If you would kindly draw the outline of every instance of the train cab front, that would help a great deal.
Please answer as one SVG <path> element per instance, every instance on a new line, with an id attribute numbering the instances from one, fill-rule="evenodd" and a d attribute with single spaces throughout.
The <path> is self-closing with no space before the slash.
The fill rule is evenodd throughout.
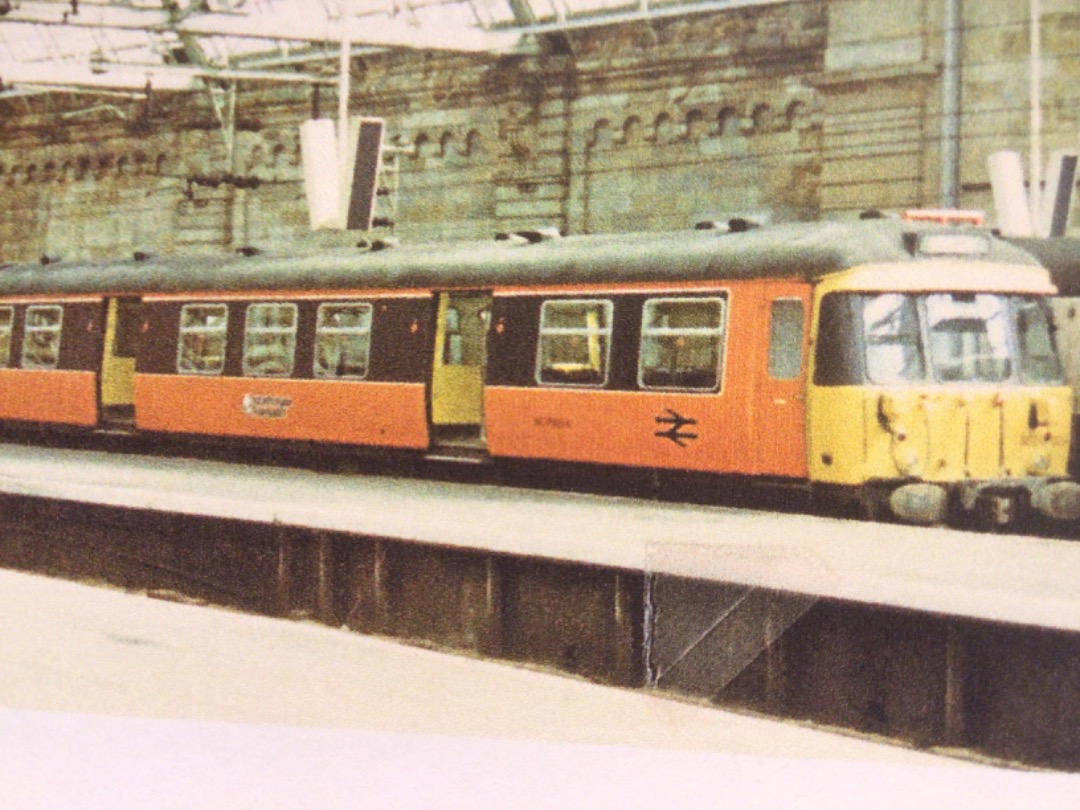
<path id="1" fill-rule="evenodd" d="M 935 525 L 962 516 L 977 518 L 983 525 L 1005 526 L 1021 521 L 1032 511 L 1054 520 L 1080 519 L 1080 486 L 1067 478 L 1072 406 L 1072 391 L 1065 385 L 1055 343 L 1047 295 L 1054 291 L 1041 268 L 942 259 L 930 269 L 920 266 L 861 268 L 820 284 L 816 298 L 814 365 L 808 399 L 809 462 L 813 485 L 857 499 L 869 514 L 881 509 L 906 522 Z"/>

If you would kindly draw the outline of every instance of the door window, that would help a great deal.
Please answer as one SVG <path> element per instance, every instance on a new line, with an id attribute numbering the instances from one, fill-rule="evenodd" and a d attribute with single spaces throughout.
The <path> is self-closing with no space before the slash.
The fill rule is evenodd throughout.
<path id="1" fill-rule="evenodd" d="M 774 299 L 771 304 L 768 361 L 768 372 L 770 377 L 777 380 L 789 380 L 797 378 L 801 370 L 804 321 L 804 307 L 802 299 Z"/>
<path id="2" fill-rule="evenodd" d="M 0 367 L 9 367 L 10 363 L 12 331 L 13 330 L 14 310 L 12 306 L 0 307 Z"/>

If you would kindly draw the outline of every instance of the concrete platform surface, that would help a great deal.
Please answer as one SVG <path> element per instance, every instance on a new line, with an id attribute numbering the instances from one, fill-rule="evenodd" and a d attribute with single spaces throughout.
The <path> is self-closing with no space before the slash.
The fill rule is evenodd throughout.
<path id="1" fill-rule="evenodd" d="M 853 806 L 890 808 L 1060 806 L 1075 798 L 1080 779 L 1071 775 L 1023 772 L 595 684 L 576 679 L 409 647 L 325 627 L 178 603 L 9 571 L 0 571 L 0 707 L 0 790 L 3 806 L 15 808 L 346 808 L 504 808 L 707 807 L 728 807 Z"/>
<path id="2" fill-rule="evenodd" d="M 375 476 L 323 474 L 302 470 L 0 444 L 0 492 L 292 525 L 664 573 L 952 615 L 1080 632 L 1080 543 L 1016 535 L 994 535 L 732 509 Z"/>

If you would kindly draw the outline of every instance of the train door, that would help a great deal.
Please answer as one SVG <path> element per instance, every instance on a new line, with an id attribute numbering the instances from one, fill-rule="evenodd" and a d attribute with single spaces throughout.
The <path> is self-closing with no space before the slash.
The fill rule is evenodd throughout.
<path id="1" fill-rule="evenodd" d="M 435 445 L 483 448 L 483 387 L 486 364 L 486 341 L 492 301 L 491 293 L 482 291 L 456 291 L 437 294 L 437 324 L 431 387 L 431 412 L 432 434 Z"/>
<path id="2" fill-rule="evenodd" d="M 808 338 L 810 289 L 806 285 L 792 284 L 766 284 L 764 295 L 764 327 L 767 331 L 767 344 L 757 387 L 753 417 L 757 454 L 756 470 L 758 474 L 802 478 L 807 476 L 805 424 L 805 391 Z"/>
<path id="3" fill-rule="evenodd" d="M 100 392 L 100 403 L 103 422 L 112 425 L 134 426 L 134 387 L 135 361 L 141 322 L 141 302 L 135 298 L 111 298 L 107 300 L 104 346 L 101 367 Z"/>

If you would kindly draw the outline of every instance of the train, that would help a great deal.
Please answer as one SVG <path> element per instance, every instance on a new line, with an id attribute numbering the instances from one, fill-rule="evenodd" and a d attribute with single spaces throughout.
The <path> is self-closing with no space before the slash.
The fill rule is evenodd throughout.
<path id="1" fill-rule="evenodd" d="M 1056 340 L 1066 380 L 1074 391 L 1073 437 L 1078 436 L 1080 429 L 1080 237 L 1056 237 L 1010 237 L 1008 241 L 1030 253 L 1048 270 L 1057 292 L 1051 302 Z M 1080 478 L 1080 442 L 1073 441 L 1068 470 L 1073 479 Z"/>
<path id="2" fill-rule="evenodd" d="M 613 468 L 705 475 L 720 492 L 734 482 L 763 482 L 807 493 L 816 502 L 848 502 L 866 516 L 930 525 L 973 518 L 1008 527 L 1029 517 L 1068 522 L 1080 518 L 1080 486 L 1068 476 L 1073 393 L 1064 379 L 1050 307 L 1056 291 L 1048 270 L 1027 249 L 977 227 L 887 217 L 758 226 L 741 218 L 677 232 L 564 236 L 545 230 L 512 232 L 491 240 L 406 245 L 370 239 L 349 247 L 168 257 L 138 254 L 121 261 L 15 264 L 0 269 L 0 426 L 198 439 L 229 444 L 320 447 L 510 464 L 533 461 L 596 470 Z"/>

